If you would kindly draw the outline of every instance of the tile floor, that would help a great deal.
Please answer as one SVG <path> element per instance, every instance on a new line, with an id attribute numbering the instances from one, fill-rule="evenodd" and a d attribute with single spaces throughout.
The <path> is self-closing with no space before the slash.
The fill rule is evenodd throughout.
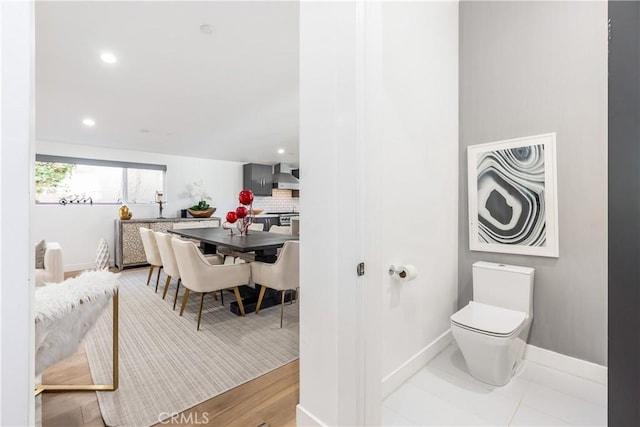
<path id="1" fill-rule="evenodd" d="M 503 387 L 496 387 L 476 381 L 467 372 L 464 359 L 454 342 L 387 398 L 383 403 L 382 419 L 385 426 L 568 426 L 605 426 L 607 420 L 606 401 L 607 397 L 606 386 L 528 361 L 524 361 L 509 384 Z"/>

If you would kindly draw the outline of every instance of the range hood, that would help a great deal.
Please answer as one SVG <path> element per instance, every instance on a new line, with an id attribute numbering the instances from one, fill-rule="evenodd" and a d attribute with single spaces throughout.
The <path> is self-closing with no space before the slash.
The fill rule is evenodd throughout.
<path id="1" fill-rule="evenodd" d="M 299 190 L 299 179 L 292 175 L 290 165 L 283 163 L 279 163 L 274 166 L 273 184 L 273 188 L 280 189 Z"/>

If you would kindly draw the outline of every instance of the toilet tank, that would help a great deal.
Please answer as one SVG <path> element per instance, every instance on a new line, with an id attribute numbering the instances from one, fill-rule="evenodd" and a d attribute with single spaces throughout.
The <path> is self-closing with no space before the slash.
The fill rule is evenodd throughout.
<path id="1" fill-rule="evenodd" d="M 524 312 L 531 315 L 533 307 L 533 294 L 534 268 L 486 262 L 475 262 L 472 267 L 473 283 L 473 301 Z"/>

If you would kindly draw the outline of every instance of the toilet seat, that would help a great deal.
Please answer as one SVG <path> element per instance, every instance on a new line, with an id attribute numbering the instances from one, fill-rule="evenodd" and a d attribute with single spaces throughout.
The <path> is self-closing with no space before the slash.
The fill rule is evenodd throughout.
<path id="1" fill-rule="evenodd" d="M 478 332 L 487 335 L 498 337 L 508 337 L 517 332 L 526 319 L 526 313 L 499 307 L 471 301 L 468 305 L 452 315 L 450 319 L 452 323 L 462 328 Z"/>

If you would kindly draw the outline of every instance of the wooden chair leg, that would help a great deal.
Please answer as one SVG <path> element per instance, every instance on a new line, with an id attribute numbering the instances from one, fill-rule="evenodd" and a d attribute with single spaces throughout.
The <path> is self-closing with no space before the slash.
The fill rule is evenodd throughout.
<path id="1" fill-rule="evenodd" d="M 166 296 L 169 286 L 169 284 L 171 280 L 171 276 L 167 275 L 167 277 L 164 288 L 162 299 L 164 300 Z"/>
<path id="2" fill-rule="evenodd" d="M 245 315 L 244 305 L 243 305 L 241 296 L 240 295 L 238 287 L 234 287 L 234 292 L 240 311 L 242 316 L 244 317 Z"/>
<path id="3" fill-rule="evenodd" d="M 185 292 L 183 297 L 182 304 L 180 312 L 180 316 L 182 316 L 185 309 L 186 305 L 190 292 L 189 288 L 186 288 L 185 286 Z"/>
<path id="4" fill-rule="evenodd" d="M 149 286 L 149 285 L 154 268 L 154 266 L 150 264 L 148 277 L 146 285 Z"/>
<path id="5" fill-rule="evenodd" d="M 261 290 L 260 290 L 258 299 L 256 307 L 255 313 L 258 314 L 261 307 L 261 306 L 265 292 L 266 292 L 266 286 L 262 286 L 261 284 Z"/>
<path id="6" fill-rule="evenodd" d="M 197 327 L 197 331 L 199 331 L 201 320 L 202 311 L 203 307 L 205 292 L 201 293 L 201 298 L 199 310 L 198 314 Z"/>
<path id="7" fill-rule="evenodd" d="M 176 306 L 179 289 L 181 283 L 181 279 L 179 277 L 177 284 L 177 286 L 175 294 L 173 306 L 173 310 L 175 310 Z"/>
<path id="8" fill-rule="evenodd" d="M 159 267 L 158 270 L 156 282 L 155 292 L 157 293 L 159 282 L 160 275 L 161 273 L 162 267 Z"/>
<path id="9" fill-rule="evenodd" d="M 218 301 L 218 297 L 216 292 L 213 292 L 214 300 L 217 301 Z"/>
<path id="10" fill-rule="evenodd" d="M 285 290 L 282 291 L 281 302 L 281 317 L 280 328 L 284 327 L 283 326 L 284 307 L 285 306 L 284 302 L 285 298 Z"/>

